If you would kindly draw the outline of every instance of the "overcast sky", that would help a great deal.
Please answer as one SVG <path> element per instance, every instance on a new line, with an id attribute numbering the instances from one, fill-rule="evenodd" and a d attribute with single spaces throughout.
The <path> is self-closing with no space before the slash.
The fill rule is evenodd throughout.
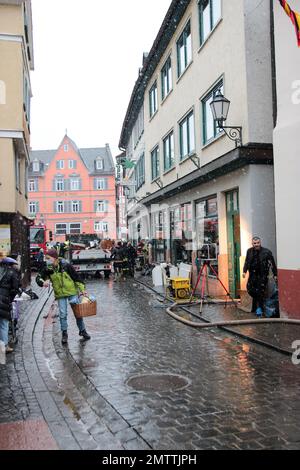
<path id="1" fill-rule="evenodd" d="M 54 149 L 58 147 L 67 129 L 69 135 L 80 148 L 89 147 L 101 147 L 109 143 L 114 156 L 119 153 L 118 146 L 121 129 L 133 87 L 138 75 L 138 69 L 142 64 L 143 52 L 149 51 L 172 0 L 32 0 L 35 70 L 31 76 L 33 92 L 31 120 L 31 145 L 33 149 Z"/>

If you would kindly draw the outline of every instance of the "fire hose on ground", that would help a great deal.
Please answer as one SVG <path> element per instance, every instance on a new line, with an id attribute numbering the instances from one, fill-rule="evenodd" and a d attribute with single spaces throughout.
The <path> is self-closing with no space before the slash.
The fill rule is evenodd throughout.
<path id="1" fill-rule="evenodd" d="M 203 329 L 214 328 L 220 328 L 227 332 L 241 337 L 245 339 L 275 350 L 284 354 L 291 355 L 290 351 L 283 349 L 258 338 L 252 338 L 252 337 L 237 331 L 231 330 L 229 327 L 264 324 L 289 324 L 300 325 L 300 320 L 287 319 L 283 318 L 262 318 L 256 319 L 234 320 L 218 321 L 212 322 L 189 311 L 187 307 L 190 307 L 194 305 L 199 305 L 201 301 L 197 301 L 195 302 L 181 303 L 179 304 L 175 302 L 167 308 L 165 310 L 169 315 L 178 321 L 191 327 Z M 191 315 L 196 317 L 203 321 L 200 322 L 194 322 L 176 314 L 173 309 L 177 307 L 181 308 Z M 136 282 L 151 290 L 157 295 L 164 298 L 166 301 L 166 297 L 159 293 L 153 288 L 147 284 L 139 280 L 135 279 Z"/>
<path id="2" fill-rule="evenodd" d="M 178 303 L 173 303 L 170 307 L 166 308 L 166 312 L 175 319 L 192 327 L 203 328 L 208 328 L 230 326 L 237 326 L 257 324 L 270 323 L 292 324 L 296 324 L 300 325 L 300 320 L 287 319 L 279 318 L 267 318 L 255 319 L 235 320 L 219 321 L 203 323 L 205 322 L 194 322 L 184 318 L 177 314 L 173 312 L 173 308 L 178 307 Z M 195 305 L 200 302 L 192 303 L 180 304 L 180 307 Z"/>

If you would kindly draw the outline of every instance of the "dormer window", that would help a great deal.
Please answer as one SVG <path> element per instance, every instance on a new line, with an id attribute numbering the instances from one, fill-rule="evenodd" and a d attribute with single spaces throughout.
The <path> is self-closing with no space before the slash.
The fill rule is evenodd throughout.
<path id="1" fill-rule="evenodd" d="M 104 168 L 104 162 L 102 158 L 97 158 L 95 162 L 96 166 L 96 170 L 103 170 Z"/>
<path id="2" fill-rule="evenodd" d="M 40 165 L 39 160 L 38 162 L 37 160 L 33 162 L 33 172 L 39 172 L 40 168 Z"/>

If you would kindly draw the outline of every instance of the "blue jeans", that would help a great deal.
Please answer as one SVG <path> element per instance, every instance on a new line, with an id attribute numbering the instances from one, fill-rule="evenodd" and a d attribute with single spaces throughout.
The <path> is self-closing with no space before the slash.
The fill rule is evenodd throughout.
<path id="1" fill-rule="evenodd" d="M 3 318 L 0 318 L 0 340 L 4 342 L 6 347 L 8 345 L 8 341 L 9 325 L 9 321 Z"/>
<path id="2" fill-rule="evenodd" d="M 61 327 L 61 331 L 67 331 L 68 327 L 67 318 L 68 304 L 71 303 L 78 303 L 78 296 L 69 296 L 71 297 L 67 297 L 58 299 L 59 313 L 60 323 Z M 85 330 L 85 326 L 84 322 L 82 318 L 78 319 L 76 319 L 76 321 L 78 328 L 80 332 L 84 330 Z"/>

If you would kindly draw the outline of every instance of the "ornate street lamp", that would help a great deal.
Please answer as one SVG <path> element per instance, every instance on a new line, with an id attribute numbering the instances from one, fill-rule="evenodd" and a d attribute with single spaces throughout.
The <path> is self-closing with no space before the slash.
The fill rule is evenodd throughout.
<path id="1" fill-rule="evenodd" d="M 227 118 L 229 110 L 230 104 L 230 100 L 226 99 L 219 88 L 215 95 L 213 100 L 210 104 L 214 120 L 217 126 L 221 130 L 223 130 L 228 137 L 235 142 L 236 147 L 242 146 L 242 127 L 238 126 L 225 126 L 223 125 Z"/>

